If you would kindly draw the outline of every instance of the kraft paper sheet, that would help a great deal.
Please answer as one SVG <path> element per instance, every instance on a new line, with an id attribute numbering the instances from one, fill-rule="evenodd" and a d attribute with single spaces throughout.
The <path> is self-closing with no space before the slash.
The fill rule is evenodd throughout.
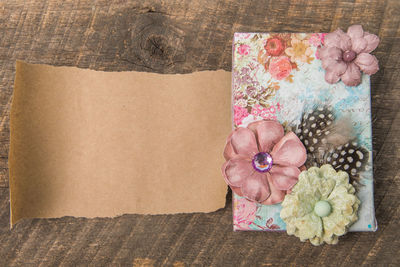
<path id="1" fill-rule="evenodd" d="M 230 85 L 230 73 L 223 71 L 206 71 L 189 74 L 160 74 L 137 72 L 104 72 L 74 68 L 27 64 L 19 61 L 17 66 L 10 124 L 11 138 L 9 161 L 10 177 L 11 225 L 23 218 L 39 217 L 44 218 L 67 216 L 88 217 L 110 217 L 128 213 L 143 214 L 167 214 L 193 212 L 211 212 L 224 207 L 227 187 L 220 173 L 220 167 L 224 161 L 222 154 L 226 138 L 231 130 Z"/>

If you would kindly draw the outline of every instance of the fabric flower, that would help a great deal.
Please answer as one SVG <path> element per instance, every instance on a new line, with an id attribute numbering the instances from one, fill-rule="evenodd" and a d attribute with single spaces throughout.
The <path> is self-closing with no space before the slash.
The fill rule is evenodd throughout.
<path id="1" fill-rule="evenodd" d="M 280 56 L 283 52 L 285 49 L 285 42 L 279 37 L 278 36 L 274 37 L 268 38 L 264 48 L 267 52 L 268 55 L 273 56 Z"/>
<path id="2" fill-rule="evenodd" d="M 291 71 L 292 71 L 292 65 L 287 56 L 281 56 L 279 57 L 275 57 L 270 60 L 269 67 L 269 71 L 271 75 L 274 79 L 281 80 L 289 76 Z"/>
<path id="3" fill-rule="evenodd" d="M 238 48 L 238 53 L 241 55 L 248 55 L 250 51 L 250 46 L 245 44 L 241 44 Z"/>
<path id="4" fill-rule="evenodd" d="M 291 43 L 292 47 L 290 47 L 285 50 L 286 54 L 291 57 L 291 61 L 295 61 L 308 62 L 313 54 L 313 50 L 310 46 L 308 40 L 300 40 L 295 37 L 293 37 L 291 41 Z"/>
<path id="5" fill-rule="evenodd" d="M 357 213 L 360 201 L 355 195 L 355 189 L 349 182 L 349 177 L 347 173 L 343 171 L 336 172 L 332 165 L 326 164 L 319 168 L 315 167 L 310 168 L 299 175 L 298 182 L 293 188 L 291 193 L 287 195 L 282 203 L 282 209 L 280 215 L 286 224 L 287 234 L 298 236 L 302 242 L 309 240 L 314 245 L 319 245 L 325 242 L 329 244 L 336 244 L 338 241 L 338 237 L 344 235 L 348 230 L 349 226 L 358 220 Z"/>
<path id="6" fill-rule="evenodd" d="M 379 70 L 378 61 L 375 56 L 368 54 L 371 52 L 379 45 L 379 39 L 376 35 L 364 32 L 361 25 L 353 25 L 348 28 L 347 33 L 345 33 L 340 29 L 326 35 L 324 39 L 324 46 L 318 50 L 318 54 L 322 61 L 322 67 L 326 70 L 325 79 L 327 82 L 332 84 L 337 82 L 341 79 L 343 83 L 349 86 L 357 86 L 361 81 L 361 71 L 369 75 L 376 73 Z"/>
<path id="7" fill-rule="evenodd" d="M 238 199 L 234 202 L 235 206 L 234 208 L 235 210 L 233 217 L 235 226 L 236 227 L 242 230 L 246 230 L 250 229 L 248 225 L 252 224 L 256 217 L 257 208 L 257 204 L 248 200 L 244 198 L 239 198 L 241 199 Z"/>
<path id="8" fill-rule="evenodd" d="M 303 165 L 306 160 L 306 151 L 304 146 L 297 136 L 291 131 L 284 136 L 284 130 L 281 124 L 275 121 L 270 121 L 264 120 L 251 123 L 247 128 L 241 127 L 234 130 L 228 137 L 224 152 L 224 156 L 227 161 L 222 165 L 222 172 L 226 182 L 237 195 L 242 196 L 252 201 L 267 205 L 279 203 L 283 200 L 287 190 L 290 190 L 296 183 L 300 172 L 299 168 Z"/>

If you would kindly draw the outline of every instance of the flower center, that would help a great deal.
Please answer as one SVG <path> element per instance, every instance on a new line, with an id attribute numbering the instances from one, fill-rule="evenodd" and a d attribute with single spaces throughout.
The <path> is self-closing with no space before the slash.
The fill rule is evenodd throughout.
<path id="1" fill-rule="evenodd" d="M 266 172 L 270 170 L 272 168 L 273 162 L 272 158 L 270 154 L 265 152 L 260 152 L 255 155 L 252 161 L 252 164 L 255 170 L 259 172 Z"/>
<path id="2" fill-rule="evenodd" d="M 330 203 L 326 201 L 322 201 L 322 200 L 316 203 L 314 207 L 314 211 L 319 217 L 323 217 L 328 216 L 331 212 L 332 209 Z"/>
<path id="3" fill-rule="evenodd" d="M 349 51 L 345 51 L 342 56 L 343 61 L 348 62 L 350 62 L 354 60 L 356 56 L 356 53 L 354 51 L 348 50 Z"/>

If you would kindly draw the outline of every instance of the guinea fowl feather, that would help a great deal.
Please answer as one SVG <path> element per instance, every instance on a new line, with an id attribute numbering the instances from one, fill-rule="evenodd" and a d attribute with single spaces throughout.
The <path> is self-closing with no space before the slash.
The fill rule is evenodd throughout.
<path id="1" fill-rule="evenodd" d="M 301 121 L 295 132 L 303 143 L 307 151 L 307 160 L 305 164 L 307 168 L 314 166 L 320 166 L 324 164 L 331 164 L 337 170 L 341 170 L 347 172 L 351 180 L 355 184 L 360 184 L 360 174 L 365 168 L 368 162 L 369 156 L 369 151 L 360 145 L 351 123 L 351 118 L 348 116 L 337 119 L 330 106 L 316 106 L 310 111 L 303 114 Z"/>

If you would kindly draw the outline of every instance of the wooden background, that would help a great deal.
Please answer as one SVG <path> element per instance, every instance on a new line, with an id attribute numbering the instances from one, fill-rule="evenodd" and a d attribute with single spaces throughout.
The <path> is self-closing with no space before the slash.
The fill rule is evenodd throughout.
<path id="1" fill-rule="evenodd" d="M 213 266 L 328 265 L 336 266 L 369 265 L 400 265 L 400 176 L 399 172 L 400 162 L 400 62 L 400 0 L 344 1 L 303 1 L 299 0 L 265 1 L 191 1 L 187 0 L 155 1 L 67 1 L 63 0 L 33 1 L 14 0 L 0 3 L 0 211 L 0 266 L 134 266 Z M 13 230 L 9 230 L 9 200 L 7 159 L 9 142 L 9 115 L 16 59 L 37 63 L 75 66 L 107 71 L 132 70 L 172 73 L 190 72 L 200 70 L 231 69 L 231 39 L 235 31 L 251 31 L 328 32 L 340 27 L 344 28 L 360 22 L 366 30 L 379 35 L 382 41 L 375 54 L 379 58 L 381 70 L 372 77 L 372 102 L 376 217 L 380 228 L 376 233 L 351 233 L 342 238 L 339 245 L 315 247 L 282 233 L 232 232 L 230 203 L 223 209 L 210 214 L 193 214 L 149 216 L 127 215 L 111 219 L 94 219 L 72 218 L 23 220 Z"/>

